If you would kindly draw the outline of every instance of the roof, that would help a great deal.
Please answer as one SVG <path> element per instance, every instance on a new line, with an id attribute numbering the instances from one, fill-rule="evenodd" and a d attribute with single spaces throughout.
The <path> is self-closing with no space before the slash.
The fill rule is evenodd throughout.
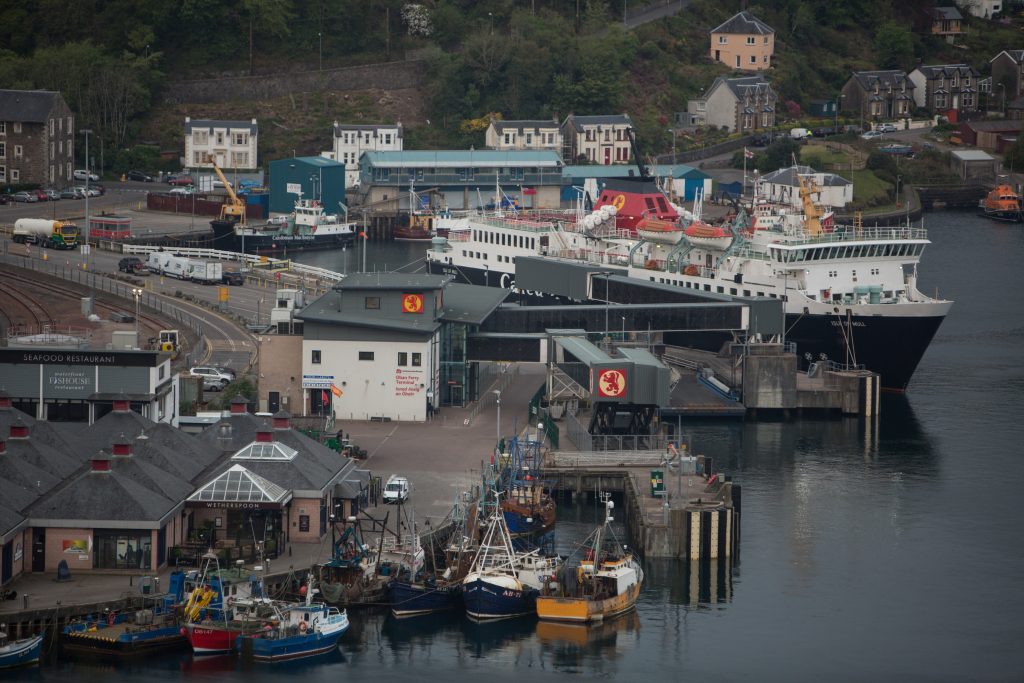
<path id="1" fill-rule="evenodd" d="M 605 165 L 572 165 L 563 167 L 563 177 L 568 178 L 602 178 L 619 177 L 625 175 L 630 171 L 637 171 L 632 167 Z M 679 178 L 688 177 L 698 177 L 709 178 L 711 177 L 695 168 L 684 164 L 659 164 L 652 166 L 648 166 L 649 173 L 654 176 Z"/>
<path id="2" fill-rule="evenodd" d="M 451 280 L 451 276 L 390 272 L 381 272 L 377 273 L 365 273 L 351 274 L 332 287 L 336 291 L 359 290 L 400 291 L 421 291 L 441 289 Z"/>
<path id="3" fill-rule="evenodd" d="M 773 29 L 748 11 L 741 11 L 709 32 L 713 34 L 717 33 L 736 34 L 749 34 L 766 35 L 775 33 Z"/>
<path id="4" fill-rule="evenodd" d="M 706 99 L 714 89 L 720 85 L 726 85 L 737 99 L 745 99 L 748 95 L 755 96 L 762 94 L 774 94 L 774 92 L 769 84 L 762 75 L 753 75 L 755 76 L 737 77 L 733 78 L 719 77 L 715 79 L 704 98 Z"/>
<path id="5" fill-rule="evenodd" d="M 598 347 L 588 341 L 584 337 L 574 336 L 569 336 L 563 337 L 555 336 L 554 339 L 557 344 L 570 353 L 579 361 L 591 365 L 597 363 L 601 363 L 611 361 L 611 357 Z"/>
<path id="6" fill-rule="evenodd" d="M 511 290 L 495 287 L 483 287 L 471 285 L 452 283 L 445 288 L 443 296 L 444 309 L 440 319 L 446 322 L 453 322 L 480 325 L 510 294 Z"/>
<path id="7" fill-rule="evenodd" d="M 271 166 L 277 166 L 283 164 L 293 164 L 297 162 L 306 165 L 322 167 L 344 167 L 343 163 L 325 157 L 317 156 L 306 156 L 304 157 L 292 157 L 272 160 L 270 163 Z"/>
<path id="8" fill-rule="evenodd" d="M 252 133 L 257 133 L 257 125 L 255 120 L 219 120 L 197 119 L 190 119 L 185 121 L 185 132 L 190 133 L 195 129 L 207 129 L 211 131 L 216 128 L 222 128 L 235 130 L 242 129 L 247 129 Z"/>
<path id="9" fill-rule="evenodd" d="M 533 167 L 542 166 L 559 168 L 563 165 L 561 158 L 556 152 L 549 150 L 474 150 L 436 150 L 370 151 L 363 154 L 360 159 L 375 167 L 395 167 L 399 168 L 485 166 L 518 167 Z"/>
<path id="10" fill-rule="evenodd" d="M 92 424 L 84 428 L 77 424 L 73 443 L 78 453 L 92 454 L 103 449 L 107 449 L 123 435 L 129 439 L 133 439 L 155 425 L 153 421 L 133 411 L 111 411 Z"/>
<path id="11" fill-rule="evenodd" d="M 583 126 L 604 125 L 628 125 L 632 126 L 632 122 L 628 114 L 579 116 L 570 114 L 567 118 L 565 122 L 578 132 L 583 132 Z"/>
<path id="12" fill-rule="evenodd" d="M 894 89 L 899 89 L 905 81 L 908 92 L 914 88 L 913 82 L 908 79 L 906 72 L 899 70 L 881 70 L 877 71 L 862 71 L 853 73 L 853 77 L 865 91 L 873 89 L 876 82 L 882 88 L 886 87 L 891 84 Z"/>
<path id="13" fill-rule="evenodd" d="M 318 299 L 298 313 L 296 317 L 304 321 L 345 325 L 403 332 L 412 335 L 431 335 L 441 326 L 439 322 L 426 315 L 409 315 L 404 318 L 389 318 L 374 314 L 368 315 L 361 309 L 339 311 L 337 303 L 338 293 L 329 293 Z"/>
<path id="14" fill-rule="evenodd" d="M 1018 120 L 984 121 L 981 120 L 977 121 L 967 121 L 962 124 L 975 131 L 996 132 L 1012 132 L 1024 129 L 1024 121 Z"/>
<path id="15" fill-rule="evenodd" d="M 0 90 L 0 121 L 43 123 L 47 121 L 51 112 L 61 100 L 61 94 L 55 91 L 35 90 L 6 90 Z"/>
<path id="16" fill-rule="evenodd" d="M 994 157 L 983 151 L 979 150 L 955 150 L 950 153 L 953 157 L 961 161 L 994 161 Z"/>
<path id="17" fill-rule="evenodd" d="M 8 508 L 7 506 L 0 504 L 0 540 L 7 540 L 2 538 L 7 534 L 17 530 L 27 523 L 27 518 L 22 514 Z"/>
<path id="18" fill-rule="evenodd" d="M 109 521 L 144 523 L 154 526 L 179 506 L 180 498 L 168 497 L 163 491 L 137 481 L 137 472 L 129 473 L 121 465 L 112 461 L 111 471 L 102 472 L 86 471 L 31 507 L 29 514 L 32 519 L 80 521 L 82 526 L 97 526 Z"/>
<path id="19" fill-rule="evenodd" d="M 402 138 L 404 129 L 401 123 L 387 124 L 350 124 L 334 122 L 333 127 L 334 136 L 339 137 L 343 131 L 369 131 L 374 132 L 375 136 L 377 131 L 385 129 L 392 130 L 397 128 L 397 137 Z"/>
<path id="20" fill-rule="evenodd" d="M 1004 50 L 996 55 L 990 62 L 993 61 L 1003 54 L 1007 54 L 1014 62 L 1019 64 L 1024 62 L 1024 48 L 1019 50 Z"/>
<path id="21" fill-rule="evenodd" d="M 941 65 L 922 65 L 917 68 L 928 80 L 942 76 L 962 75 L 972 76 L 978 76 L 978 71 L 967 64 L 943 64 Z"/>
<path id="22" fill-rule="evenodd" d="M 784 185 L 795 187 L 799 186 L 798 175 L 812 175 L 821 176 L 821 180 L 815 180 L 819 184 L 825 186 L 848 186 L 852 182 L 833 173 L 820 173 L 805 164 L 776 170 L 762 176 L 761 182 Z"/>
<path id="23" fill-rule="evenodd" d="M 250 471 L 240 464 L 236 464 L 206 483 L 186 499 L 191 502 L 225 502 L 286 503 L 291 497 L 288 491 L 276 484 Z"/>
<path id="24" fill-rule="evenodd" d="M 950 20 L 955 20 L 962 19 L 962 16 L 956 7 L 936 7 L 934 10 L 934 16 L 939 19 Z"/>
<path id="25" fill-rule="evenodd" d="M 499 131 L 506 129 L 515 129 L 521 131 L 528 129 L 551 128 L 559 128 L 560 124 L 556 121 L 551 119 L 545 120 L 496 120 L 491 122 L 492 127 Z"/>

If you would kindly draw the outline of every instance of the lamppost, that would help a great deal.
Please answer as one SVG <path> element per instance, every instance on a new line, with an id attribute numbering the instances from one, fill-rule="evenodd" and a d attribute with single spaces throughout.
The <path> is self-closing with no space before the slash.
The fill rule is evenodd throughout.
<path id="1" fill-rule="evenodd" d="M 672 137 L 672 162 L 673 166 L 676 162 L 676 132 L 674 128 L 668 130 Z"/>
<path id="2" fill-rule="evenodd" d="M 89 136 L 94 132 L 90 129 L 83 129 L 78 132 L 85 136 L 85 209 L 86 233 L 86 244 L 91 245 L 91 224 L 89 218 L 89 178 L 90 174 L 89 167 Z M 88 271 L 89 253 L 87 250 L 87 264 L 86 268 Z"/>
<path id="3" fill-rule="evenodd" d="M 140 298 L 143 290 L 139 288 L 132 288 L 131 292 L 134 298 L 135 304 L 135 324 L 136 348 L 140 348 L 139 339 L 139 322 Z"/>
<path id="4" fill-rule="evenodd" d="M 497 414 L 496 437 L 496 445 L 500 443 L 501 439 L 501 390 L 492 390 L 496 397 Z"/>
<path id="5" fill-rule="evenodd" d="M 322 71 L 322 32 L 318 32 L 319 50 L 319 70 Z"/>
<path id="6" fill-rule="evenodd" d="M 263 302 L 263 296 L 257 299 L 256 323 L 255 323 L 258 327 L 260 323 L 260 318 L 261 306 Z"/>
<path id="7" fill-rule="evenodd" d="M 900 191 L 901 175 L 897 175 L 896 182 L 896 190 L 895 194 L 896 204 L 896 208 L 900 207 Z"/>

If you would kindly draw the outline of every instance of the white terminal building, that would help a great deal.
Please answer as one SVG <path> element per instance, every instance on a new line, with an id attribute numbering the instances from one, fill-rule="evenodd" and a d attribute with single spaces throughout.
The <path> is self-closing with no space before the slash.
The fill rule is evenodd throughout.
<path id="1" fill-rule="evenodd" d="M 366 273 L 349 276 L 295 316 L 302 321 L 302 412 L 307 415 L 331 415 L 337 419 L 424 421 L 437 406 L 462 403 L 460 392 L 475 393 L 473 371 L 466 361 L 465 341 L 467 329 L 482 323 L 508 295 L 508 290 L 456 284 L 447 276 L 393 273 Z"/>

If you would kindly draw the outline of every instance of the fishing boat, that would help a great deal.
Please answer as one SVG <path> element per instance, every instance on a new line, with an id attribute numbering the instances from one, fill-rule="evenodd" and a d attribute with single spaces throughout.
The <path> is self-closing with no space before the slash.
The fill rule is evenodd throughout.
<path id="1" fill-rule="evenodd" d="M 438 528 L 444 528 L 450 524 L 452 532 L 443 549 L 441 566 L 424 571 L 413 579 L 402 577 L 395 579 L 389 587 L 388 601 L 393 615 L 397 618 L 405 618 L 456 609 L 462 606 L 462 582 L 469 570 L 476 546 L 475 530 L 477 526 L 477 504 L 467 504 L 465 500 L 457 500 L 449 516 Z M 433 563 L 437 554 L 432 547 L 428 557 Z"/>
<path id="2" fill-rule="evenodd" d="M 543 582 L 558 569 L 558 558 L 541 558 L 538 551 L 516 552 L 503 514 L 498 511 L 491 515 L 479 549 L 474 557 L 472 565 L 463 582 L 463 598 L 468 616 L 477 620 L 505 619 L 534 613 L 536 597 Z"/>
<path id="3" fill-rule="evenodd" d="M 992 219 L 1007 222 L 1024 222 L 1024 197 L 1013 189 L 1009 184 L 1003 183 L 992 190 L 979 202 L 979 211 L 982 216 Z"/>
<path id="4" fill-rule="evenodd" d="M 512 537 L 535 536 L 550 531 L 556 523 L 556 505 L 540 476 L 541 458 L 541 442 L 516 435 L 510 440 L 507 454 L 499 454 L 498 465 L 498 482 L 503 493 L 499 506 L 505 517 L 505 522 Z"/>
<path id="5" fill-rule="evenodd" d="M 203 557 L 205 565 L 197 586 L 189 595 L 182 609 L 184 624 L 181 629 L 195 653 L 201 655 L 230 653 L 235 650 L 238 636 L 255 631 L 262 627 L 264 620 L 273 614 L 273 602 L 265 593 L 262 579 L 256 574 L 251 574 L 243 580 L 241 573 L 237 573 L 238 581 L 230 581 L 229 572 L 221 572 L 217 555 L 209 551 Z M 254 572 L 262 572 L 262 566 L 256 566 Z"/>
<path id="6" fill-rule="evenodd" d="M 0 669 L 9 668 L 37 663 L 39 661 L 43 636 L 37 635 L 15 640 L 10 640 L 6 632 L 0 631 Z"/>
<path id="7" fill-rule="evenodd" d="M 277 663 L 311 657 L 326 653 L 336 648 L 339 640 L 350 626 L 346 611 L 318 602 L 313 602 L 313 596 L 318 592 L 311 576 L 306 586 L 306 599 L 304 603 L 274 604 L 272 616 L 266 619 L 260 630 L 238 636 L 236 645 L 243 658 L 251 658 L 258 662 Z"/>
<path id="8" fill-rule="evenodd" d="M 575 564 L 571 555 L 557 576 L 557 580 L 546 583 L 536 601 L 537 613 L 541 620 L 587 623 L 600 622 L 633 609 L 639 596 L 644 576 L 639 561 L 619 544 L 609 524 L 613 519 L 611 513 L 615 505 L 605 493 L 605 518 L 581 547 L 582 553 Z"/>
<path id="9" fill-rule="evenodd" d="M 281 221 L 259 225 L 248 224 L 222 217 L 211 222 L 214 249 L 256 254 L 280 253 L 287 250 L 311 250 L 340 248 L 353 244 L 358 229 L 356 224 L 347 220 L 347 210 L 344 217 L 329 213 L 320 201 L 315 199 L 304 199 L 300 193 L 294 205 L 293 212 Z"/>
<path id="10" fill-rule="evenodd" d="M 185 595 L 190 594 L 197 586 L 190 586 L 184 572 L 176 571 L 170 575 L 168 594 L 154 599 L 142 609 L 123 612 L 111 612 L 91 618 L 75 620 L 64 627 L 61 640 L 62 649 L 80 654 L 95 654 L 125 656 L 188 647 L 188 641 L 182 632 L 175 611 L 181 605 Z"/>

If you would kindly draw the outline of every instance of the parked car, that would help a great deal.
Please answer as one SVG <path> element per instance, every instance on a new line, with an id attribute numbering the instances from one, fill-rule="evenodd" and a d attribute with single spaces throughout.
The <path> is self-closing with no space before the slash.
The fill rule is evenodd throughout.
<path id="1" fill-rule="evenodd" d="M 144 264 L 140 258 L 134 256 L 130 256 L 119 259 L 118 268 L 119 272 L 134 273 L 138 273 L 144 270 Z"/>
<path id="2" fill-rule="evenodd" d="M 167 181 L 169 185 L 176 186 L 188 186 L 194 184 L 193 178 L 187 174 L 180 175 L 170 175 Z"/>
<path id="3" fill-rule="evenodd" d="M 769 145 L 771 142 L 771 136 L 768 134 L 758 134 L 753 137 L 751 143 L 754 146 L 761 147 Z"/>
<path id="4" fill-rule="evenodd" d="M 174 187 L 169 190 L 169 194 L 194 194 L 197 190 L 192 186 L 188 186 L 186 187 Z"/>
<path id="5" fill-rule="evenodd" d="M 219 392 L 223 390 L 226 384 L 215 378 L 203 376 L 203 391 L 212 391 Z"/>
<path id="6" fill-rule="evenodd" d="M 14 194 L 12 196 L 13 201 L 17 202 L 28 203 L 34 203 L 39 201 L 35 194 L 26 191 L 22 191 Z"/>
<path id="7" fill-rule="evenodd" d="M 90 182 L 95 181 L 99 181 L 99 177 L 97 174 L 89 172 L 83 169 L 77 169 L 73 171 L 73 178 L 76 180 L 80 180 L 82 181 L 89 180 Z"/>
<path id="8" fill-rule="evenodd" d="M 813 129 L 812 134 L 815 137 L 825 137 L 833 135 L 837 132 L 835 128 L 831 127 L 821 127 Z"/>
<path id="9" fill-rule="evenodd" d="M 882 133 L 891 133 L 896 132 L 900 129 L 894 124 L 892 123 L 882 123 L 877 126 L 876 130 Z"/>
<path id="10" fill-rule="evenodd" d="M 84 194 L 79 188 L 73 187 L 68 187 L 60 190 L 60 197 L 63 199 L 80 199 L 84 198 Z"/>
<path id="11" fill-rule="evenodd" d="M 137 170 L 129 170 L 127 174 L 127 180 L 146 182 L 153 182 L 153 177 L 141 171 Z"/>
<path id="12" fill-rule="evenodd" d="M 236 378 L 236 373 L 233 369 L 226 366 L 210 366 L 215 369 L 231 377 L 232 381 Z"/>
<path id="13" fill-rule="evenodd" d="M 861 136 L 862 139 L 867 140 L 875 140 L 880 138 L 884 135 L 881 131 L 875 130 L 874 130 L 863 133 Z"/>
<path id="14" fill-rule="evenodd" d="M 4 194 L 0 194 L 0 205 L 4 205 L 8 204 L 11 200 L 10 195 L 9 195 L 5 193 Z"/>
<path id="15" fill-rule="evenodd" d="M 100 196 L 105 195 L 105 188 L 103 185 L 96 183 L 98 184 L 90 184 L 89 186 L 90 190 L 94 190 Z"/>
<path id="16" fill-rule="evenodd" d="M 49 201 L 59 201 L 61 198 L 60 192 L 54 189 L 48 189 L 43 192 L 45 192 Z"/>
<path id="17" fill-rule="evenodd" d="M 222 284 L 234 286 L 239 286 L 244 285 L 244 277 L 239 271 L 223 271 L 222 276 Z"/>
<path id="18" fill-rule="evenodd" d="M 41 189 L 28 190 L 32 194 L 36 197 L 37 201 L 42 202 L 49 201 L 49 197 L 45 190 Z"/>
<path id="19" fill-rule="evenodd" d="M 213 366 L 198 366 L 190 369 L 190 373 L 204 378 L 204 384 L 209 380 L 219 383 L 222 388 L 233 380 L 233 376 Z"/>
<path id="20" fill-rule="evenodd" d="M 87 189 L 85 186 L 79 186 L 74 189 L 78 190 L 81 193 L 83 198 L 87 195 L 91 197 L 100 196 L 101 192 L 94 186 L 90 185 Z"/>

